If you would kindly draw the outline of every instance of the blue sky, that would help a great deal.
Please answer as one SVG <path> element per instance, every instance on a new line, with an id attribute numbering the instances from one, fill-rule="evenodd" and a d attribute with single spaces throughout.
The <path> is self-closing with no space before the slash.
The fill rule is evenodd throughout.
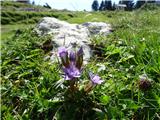
<path id="1" fill-rule="evenodd" d="M 34 0 L 36 5 L 45 5 L 43 4 L 48 3 L 52 8 L 61 9 L 76 10 L 84 10 L 84 9 L 88 11 L 92 10 L 91 9 L 91 5 L 93 1 L 94 0 Z M 117 3 L 119 0 L 112 0 L 113 3 L 113 1 Z M 97 0 L 99 1 L 99 5 L 100 4 L 102 0 Z M 33 0 L 30 0 L 31 3 Z"/>

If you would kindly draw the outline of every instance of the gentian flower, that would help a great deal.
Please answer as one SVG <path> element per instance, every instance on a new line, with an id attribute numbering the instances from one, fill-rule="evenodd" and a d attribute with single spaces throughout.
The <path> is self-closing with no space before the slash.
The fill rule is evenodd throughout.
<path id="1" fill-rule="evenodd" d="M 94 74 L 90 72 L 89 75 L 91 81 L 93 85 L 100 84 L 104 81 L 102 80 L 101 79 L 98 75 L 94 75 Z"/>
<path id="2" fill-rule="evenodd" d="M 74 63 L 75 65 L 76 60 L 76 56 L 75 52 L 71 51 L 69 55 L 70 62 Z"/>
<path id="3" fill-rule="evenodd" d="M 77 53 L 72 51 L 71 50 L 68 56 L 68 52 L 65 47 L 60 47 L 58 50 L 58 52 L 62 62 L 63 68 L 62 68 L 65 75 L 64 79 L 65 78 L 67 80 L 74 80 L 72 79 L 80 77 L 81 73 L 82 69 L 81 71 L 81 67 L 83 62 L 83 51 L 82 47 L 79 49 Z"/>
<path id="4" fill-rule="evenodd" d="M 58 53 L 61 59 L 62 63 L 66 68 L 67 66 L 68 68 L 69 64 L 68 52 L 67 49 L 65 47 L 61 47 L 59 48 L 58 49 Z"/>
<path id="5" fill-rule="evenodd" d="M 68 55 L 68 52 L 66 48 L 64 47 L 59 47 L 58 49 L 58 53 L 60 57 L 62 57 L 66 56 L 67 53 Z"/>
<path id="6" fill-rule="evenodd" d="M 71 64 L 73 65 L 68 66 L 70 67 L 65 67 L 64 66 L 63 71 L 65 74 L 65 80 L 74 80 L 72 79 L 80 77 L 81 73 L 81 71 L 74 66 L 76 65 Z"/>
<path id="7" fill-rule="evenodd" d="M 87 94 L 88 93 L 98 84 L 100 84 L 104 81 L 102 80 L 101 79 L 98 75 L 95 75 L 91 72 L 89 72 L 89 76 L 91 81 L 85 86 L 84 90 Z"/>
<path id="8" fill-rule="evenodd" d="M 81 46 L 76 55 L 77 58 L 76 61 L 76 67 L 79 69 L 81 69 L 81 67 L 83 63 L 83 53 L 84 55 L 83 48 Z"/>

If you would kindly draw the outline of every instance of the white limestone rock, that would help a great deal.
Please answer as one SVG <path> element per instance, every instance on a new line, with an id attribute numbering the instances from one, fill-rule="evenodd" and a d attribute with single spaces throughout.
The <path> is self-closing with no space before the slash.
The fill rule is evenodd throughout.
<path id="1" fill-rule="evenodd" d="M 91 44 L 90 38 L 92 35 L 103 34 L 101 35 L 106 35 L 110 33 L 111 27 L 110 25 L 102 22 L 91 22 L 83 23 L 82 25 L 76 24 L 71 24 L 67 22 L 59 20 L 55 18 L 51 17 L 44 17 L 37 25 L 35 29 L 35 31 L 40 35 L 52 34 L 52 39 L 54 48 L 52 52 L 52 53 L 55 53 L 57 48 L 57 47 L 64 46 L 70 50 L 71 49 L 80 48 L 78 47 L 82 46 L 84 50 L 84 60 L 88 61 L 88 60 L 91 56 L 92 52 L 91 51 L 91 47 L 90 49 L 89 44 Z M 54 59 L 54 54 L 53 55 L 50 59 Z"/>
<path id="2" fill-rule="evenodd" d="M 102 22 L 88 22 L 84 23 L 81 25 L 87 27 L 90 33 L 90 35 L 106 35 L 110 34 L 112 29 L 110 24 L 109 24 Z"/>

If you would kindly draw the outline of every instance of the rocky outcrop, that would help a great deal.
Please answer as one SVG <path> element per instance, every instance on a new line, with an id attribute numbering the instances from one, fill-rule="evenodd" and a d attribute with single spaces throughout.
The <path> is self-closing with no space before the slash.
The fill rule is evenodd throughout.
<path id="1" fill-rule="evenodd" d="M 88 31 L 89 29 L 90 35 L 109 35 L 107 34 L 111 33 L 111 29 L 112 31 L 111 26 L 110 24 L 107 24 L 103 22 L 88 22 L 84 23 L 81 25 L 87 27 Z"/>
<path id="2" fill-rule="evenodd" d="M 103 35 L 107 35 L 111 32 L 111 28 L 110 24 L 108 24 L 101 22 L 89 22 L 81 24 L 71 24 L 67 22 L 58 20 L 58 19 L 50 17 L 44 17 L 37 25 L 35 29 L 36 32 L 40 35 L 44 35 L 49 34 L 53 36 L 52 38 L 53 46 L 53 51 L 54 53 L 56 48 L 57 50 L 57 47 L 64 46 L 68 48 L 69 49 L 73 49 L 77 48 L 77 49 L 81 46 L 83 47 L 84 51 L 84 59 L 87 61 L 91 56 L 91 50 L 89 46 L 89 44 L 91 44 L 90 38 L 91 36 L 100 34 Z M 54 59 L 54 56 L 50 57 Z"/>

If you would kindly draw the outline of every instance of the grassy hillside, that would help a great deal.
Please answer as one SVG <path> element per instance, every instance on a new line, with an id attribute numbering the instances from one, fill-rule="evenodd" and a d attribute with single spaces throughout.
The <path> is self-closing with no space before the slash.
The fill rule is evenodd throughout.
<path id="1" fill-rule="evenodd" d="M 19 29 L 26 28 L 21 26 L 34 26 L 38 21 L 44 17 L 53 17 L 58 18 L 58 19 L 67 21 L 71 23 L 83 23 L 89 21 L 107 21 L 106 16 L 105 17 L 102 13 L 96 12 L 98 13 L 79 12 L 75 12 L 64 10 L 59 11 L 57 10 L 48 9 L 41 6 L 34 6 L 26 4 L 19 3 L 13 2 L 2 2 L 1 5 L 2 9 L 1 14 L 1 21 L 2 27 L 1 25 L 2 31 L 2 39 L 4 39 L 8 36 L 13 35 L 13 32 L 14 34 L 16 30 Z M 30 11 L 26 10 L 28 9 L 33 9 Z M 96 18 L 96 16 L 99 16 L 99 18 Z"/>
<path id="2" fill-rule="evenodd" d="M 160 15 L 160 8 L 150 10 L 148 9 L 137 10 L 132 12 L 118 11 L 92 12 L 52 11 L 31 12 L 21 11 L 21 12 L 6 10 L 2 11 L 2 18 L 8 19 L 10 22 L 2 26 L 2 39 L 1 49 L 2 53 L 1 58 L 1 103 L 2 119 L 7 120 L 31 119 L 35 120 L 41 119 L 50 120 L 54 119 L 61 120 L 75 120 L 79 119 L 96 120 L 145 120 L 158 120 L 160 117 L 160 21 L 159 23 Z M 114 32 L 105 37 L 99 36 L 92 38 L 93 46 L 95 50 L 97 50 L 90 62 L 83 68 L 83 74 L 80 79 L 79 86 L 80 90 L 74 93 L 68 90 L 68 86 L 69 81 L 61 81 L 63 78 L 61 72 L 60 63 L 53 63 L 46 57 L 50 55 L 50 47 L 48 50 L 44 49 L 44 43 L 51 40 L 50 36 L 38 36 L 33 32 L 33 28 L 36 22 L 44 16 L 53 16 L 59 19 L 67 21 L 71 23 L 81 23 L 89 21 L 102 21 L 113 24 Z M 88 79 L 88 71 L 92 71 L 100 76 L 104 81 L 101 85 L 97 85 L 89 94 L 84 93 L 83 88 Z M 37 17 L 37 21 L 29 22 L 28 21 L 33 19 Z M 23 19 L 24 16 L 28 16 L 28 19 Z"/>

